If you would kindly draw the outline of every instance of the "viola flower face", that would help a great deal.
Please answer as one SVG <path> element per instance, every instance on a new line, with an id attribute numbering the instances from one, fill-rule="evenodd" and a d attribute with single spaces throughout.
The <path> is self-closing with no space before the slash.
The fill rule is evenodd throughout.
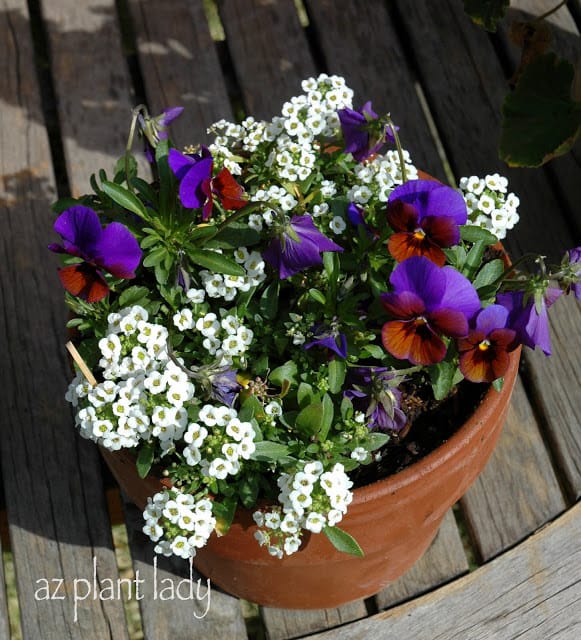
<path id="1" fill-rule="evenodd" d="M 345 143 L 344 153 L 351 153 L 354 159 L 361 162 L 372 155 L 378 152 L 386 139 L 394 141 L 393 136 L 389 128 L 379 123 L 379 133 L 373 136 L 371 132 L 374 128 L 373 122 L 378 120 L 378 115 L 371 109 L 371 102 L 366 102 L 359 111 L 347 108 L 338 110 L 338 114 Z"/>
<path id="2" fill-rule="evenodd" d="M 382 329 L 382 342 L 387 351 L 397 359 L 405 359 L 416 365 L 426 365 L 435 364 L 443 360 L 446 354 L 446 345 L 440 336 L 462 338 L 468 334 L 469 327 L 468 322 L 480 309 L 480 301 L 476 291 L 468 279 L 451 267 L 440 268 L 425 257 L 412 257 L 399 264 L 394 270 L 390 278 L 394 292 L 381 295 L 381 300 L 385 308 L 395 319 L 385 323 Z"/>
<path id="3" fill-rule="evenodd" d="M 312 266 L 322 264 L 322 258 L 320 254 L 325 251 L 343 251 L 343 248 L 329 239 L 316 228 L 310 215 L 292 217 L 280 234 L 274 238 L 262 255 L 263 259 L 279 271 L 279 279 L 285 279 Z"/>
<path id="4" fill-rule="evenodd" d="M 390 384 L 394 376 L 385 367 L 354 367 L 350 372 L 352 387 L 343 393 L 352 401 L 354 408 L 363 412 L 367 419 L 368 428 L 384 431 L 401 431 L 407 424 L 407 417 L 401 409 L 401 392 L 394 386 Z"/>
<path id="5" fill-rule="evenodd" d="M 480 311 L 476 318 L 474 325 L 466 338 L 459 339 L 457 344 L 460 355 L 459 362 L 460 369 L 467 380 L 478 383 L 485 382 L 491 382 L 504 376 L 509 364 L 509 354 L 517 345 L 515 331 L 506 327 L 509 314 L 507 309 L 501 305 L 494 304 Z"/>
<path id="6" fill-rule="evenodd" d="M 224 168 L 213 178 L 213 159 L 207 148 L 203 147 L 200 154 L 188 155 L 183 154 L 174 149 L 170 149 L 168 159 L 170 167 L 180 183 L 179 190 L 179 198 L 185 208 L 202 209 L 202 220 L 206 221 L 210 218 L 213 206 L 214 195 L 226 210 L 235 210 L 243 207 L 248 203 L 243 197 L 244 190 L 234 179 L 229 170 Z"/>
<path id="7" fill-rule="evenodd" d="M 77 205 L 63 212 L 55 221 L 54 230 L 62 237 L 63 245 L 54 243 L 48 246 L 50 250 L 59 253 L 65 253 L 82 259 L 83 262 L 59 269 L 59 276 L 63 285 L 68 292 L 89 302 L 98 302 L 106 296 L 110 289 L 103 275 L 104 271 L 118 278 L 130 279 L 135 277 L 135 271 L 141 260 L 142 252 L 136 239 L 124 225 L 114 222 L 102 229 L 97 213 L 88 207 Z"/>
<path id="8" fill-rule="evenodd" d="M 524 291 L 513 291 L 497 294 L 497 302 L 509 311 L 508 326 L 515 330 L 519 342 L 533 349 L 538 345 L 547 356 L 552 354 L 551 348 L 550 333 L 547 310 L 562 294 L 561 290 L 549 287 L 544 293 L 536 296 L 531 294 L 526 301 Z"/>
<path id="9" fill-rule="evenodd" d="M 454 246 L 460 241 L 459 225 L 465 224 L 467 220 L 467 208 L 463 197 L 456 190 L 432 180 L 410 180 L 394 189 L 389 198 L 387 208 L 387 221 L 395 232 L 388 240 L 389 253 L 399 262 L 413 256 L 425 256 L 439 266 L 444 266 L 446 258 L 442 248 Z"/>

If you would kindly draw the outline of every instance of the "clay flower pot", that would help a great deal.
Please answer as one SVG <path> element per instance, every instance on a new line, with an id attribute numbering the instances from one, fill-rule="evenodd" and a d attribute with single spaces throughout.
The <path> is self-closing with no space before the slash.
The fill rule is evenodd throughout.
<path id="1" fill-rule="evenodd" d="M 221 538 L 213 534 L 205 547 L 198 551 L 193 561 L 195 567 L 215 585 L 234 595 L 262 605 L 294 609 L 314 609 L 335 607 L 350 601 L 371 596 L 402 575 L 418 560 L 431 543 L 447 510 L 462 496 L 486 465 L 501 432 L 518 371 L 520 349 L 511 354 L 511 360 L 501 392 L 490 389 L 472 415 L 456 433 L 434 451 L 397 474 L 355 490 L 354 499 L 339 526 L 357 539 L 365 554 L 362 559 L 338 552 L 323 534 L 307 534 L 299 552 L 280 560 L 273 557 L 253 539 L 256 527 L 252 519 L 252 511 L 239 509 L 229 533 Z M 162 488 L 161 479 L 151 477 L 141 480 L 137 475 L 134 458 L 123 452 L 112 453 L 102 450 L 105 460 L 124 491 L 142 509 L 148 498 Z"/>

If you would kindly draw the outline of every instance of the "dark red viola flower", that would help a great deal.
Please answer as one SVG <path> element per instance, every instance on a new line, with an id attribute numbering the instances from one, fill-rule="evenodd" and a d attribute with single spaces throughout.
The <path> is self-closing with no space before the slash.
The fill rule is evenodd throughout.
<path id="1" fill-rule="evenodd" d="M 439 266 L 443 266 L 447 258 L 442 249 L 456 245 L 460 239 L 459 225 L 465 224 L 467 220 L 467 207 L 461 194 L 452 188 L 432 180 L 411 180 L 395 188 L 389 196 L 387 208 L 387 221 L 395 232 L 388 240 L 389 253 L 399 262 L 413 256 L 425 256 Z"/>
<path id="2" fill-rule="evenodd" d="M 493 304 L 480 311 L 476 317 L 473 327 L 467 337 L 458 339 L 457 343 L 459 354 L 459 367 L 465 378 L 472 382 L 491 382 L 504 376 L 509 364 L 509 354 L 518 344 L 515 331 L 507 327 L 509 312 L 503 305 Z"/>
<path id="3" fill-rule="evenodd" d="M 382 329 L 382 341 L 386 350 L 396 358 L 408 360 L 415 365 L 426 365 L 435 364 L 442 361 L 446 355 L 447 347 L 441 336 L 456 338 L 466 337 L 469 330 L 469 321 L 481 308 L 479 297 L 471 282 L 464 276 L 451 267 L 439 267 L 425 257 L 412 257 L 400 263 L 391 274 L 390 279 L 394 292 L 381 295 L 382 305 L 394 319 L 385 323 Z"/>
<path id="4" fill-rule="evenodd" d="M 206 221 L 211 217 L 214 196 L 226 210 L 235 210 L 244 207 L 248 202 L 244 195 L 244 190 L 236 181 L 228 169 L 224 168 L 213 178 L 213 159 L 207 147 L 202 147 L 201 154 L 185 155 L 174 149 L 170 149 L 168 159 L 170 167 L 180 183 L 179 190 L 179 198 L 185 208 L 202 209 L 202 220 Z"/>
<path id="5" fill-rule="evenodd" d="M 135 271 L 141 259 L 142 252 L 136 239 L 124 225 L 113 221 L 103 229 L 96 211 L 84 206 L 78 205 L 70 208 L 62 213 L 55 222 L 54 229 L 61 237 L 63 241 L 62 245 L 54 243 L 48 247 L 51 251 L 68 254 L 80 258 L 82 262 L 61 268 L 59 274 L 62 284 L 68 292 L 89 302 L 98 302 L 106 296 L 110 289 L 103 275 L 105 271 L 116 277 L 128 279 L 135 277 Z"/>

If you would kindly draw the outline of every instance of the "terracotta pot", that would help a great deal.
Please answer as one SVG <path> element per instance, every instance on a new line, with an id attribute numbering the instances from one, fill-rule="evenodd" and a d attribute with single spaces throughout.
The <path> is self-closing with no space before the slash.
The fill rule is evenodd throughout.
<path id="1" fill-rule="evenodd" d="M 229 533 L 223 537 L 212 535 L 206 547 L 198 551 L 194 561 L 195 567 L 215 585 L 234 595 L 259 604 L 285 608 L 314 609 L 335 607 L 350 601 L 371 596 L 406 572 L 421 556 L 431 543 L 446 512 L 465 492 L 485 466 L 500 435 L 518 370 L 520 350 L 513 353 L 501 392 L 490 389 L 467 422 L 450 438 L 430 454 L 393 476 L 356 490 L 347 514 L 339 525 L 358 541 L 366 556 L 359 559 L 336 551 L 323 534 L 306 536 L 300 551 L 281 560 L 273 558 L 254 539 L 255 527 L 251 511 L 239 509 Z M 105 459 L 122 488 L 139 507 L 144 507 L 148 497 L 162 488 L 161 480 L 150 477 L 141 481 L 136 473 L 134 457 L 122 452 L 113 453 L 102 451 Z"/>

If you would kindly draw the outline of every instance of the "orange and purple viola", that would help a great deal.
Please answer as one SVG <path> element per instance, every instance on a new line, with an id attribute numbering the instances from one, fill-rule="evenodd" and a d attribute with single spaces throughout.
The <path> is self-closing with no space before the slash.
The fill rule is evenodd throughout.
<path id="1" fill-rule="evenodd" d="M 388 251 L 399 262 L 414 256 L 424 256 L 439 266 L 443 266 L 447 260 L 443 249 L 457 245 L 460 239 L 460 226 L 467 222 L 467 209 L 463 196 L 454 189 L 433 180 L 411 180 L 395 188 L 389 196 L 386 215 L 389 224 L 394 232 L 388 240 Z"/>
<path id="2" fill-rule="evenodd" d="M 447 347 L 443 337 L 458 338 L 467 337 L 469 330 L 469 322 L 481 308 L 479 297 L 472 283 L 452 267 L 440 267 L 424 256 L 410 257 L 396 266 L 389 279 L 394 291 L 381 295 L 381 302 L 392 319 L 382 326 L 382 341 L 385 348 L 395 358 L 409 361 L 415 365 L 429 365 L 441 362 L 446 357 Z"/>
<path id="3" fill-rule="evenodd" d="M 142 253 L 137 240 L 123 224 L 114 222 L 103 228 L 96 212 L 88 207 L 76 205 L 63 212 L 55 221 L 54 230 L 62 237 L 63 245 L 52 243 L 48 248 L 54 252 L 67 254 L 80 258 L 81 262 L 59 269 L 59 276 L 64 287 L 71 294 L 92 303 L 102 300 L 108 293 L 110 288 L 103 274 L 108 273 L 118 278 L 129 279 L 135 277 L 135 271 L 139 265 Z"/>

